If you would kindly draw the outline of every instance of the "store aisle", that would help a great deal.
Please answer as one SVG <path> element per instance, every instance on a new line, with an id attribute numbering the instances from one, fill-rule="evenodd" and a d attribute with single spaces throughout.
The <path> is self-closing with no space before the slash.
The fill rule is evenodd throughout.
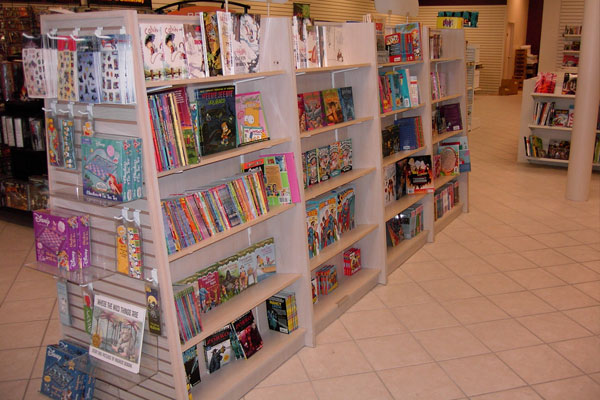
<path id="1" fill-rule="evenodd" d="M 521 96 L 478 96 L 474 107 L 483 127 L 471 132 L 470 143 L 474 171 L 471 175 L 471 212 L 458 218 L 432 244 L 428 244 L 390 277 L 388 285 L 377 287 L 317 337 L 316 348 L 305 348 L 245 396 L 245 400 L 281 398 L 306 400 L 393 399 L 499 399 L 598 400 L 600 396 L 600 175 L 594 174 L 590 201 L 584 204 L 565 201 L 566 170 L 515 164 Z"/>
<path id="2" fill-rule="evenodd" d="M 472 132 L 471 213 L 463 215 L 391 276 L 387 286 L 378 286 L 319 336 L 316 348 L 305 348 L 245 396 L 245 400 L 266 399 L 362 399 L 504 399 L 600 399 L 600 175 L 594 174 L 590 201 L 581 204 L 564 200 L 566 170 L 515 164 L 521 96 L 478 96 L 474 107 L 483 127 Z M 33 230 L 0 221 L 0 359 L 0 399 L 45 398 L 38 394 L 46 344 L 55 343 L 60 336 L 54 279 L 21 266 L 32 258 Z"/>

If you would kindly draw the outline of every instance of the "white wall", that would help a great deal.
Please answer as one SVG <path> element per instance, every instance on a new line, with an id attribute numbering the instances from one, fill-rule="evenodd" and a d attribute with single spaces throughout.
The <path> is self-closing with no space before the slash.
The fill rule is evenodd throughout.
<path id="1" fill-rule="evenodd" d="M 515 50 L 526 44 L 528 8 L 529 4 L 528 0 L 507 0 L 507 23 L 514 23 L 513 39 L 509 54 L 505 54 L 505 60 L 507 67 L 503 72 L 503 77 L 508 79 L 512 77 L 514 70 L 514 62 Z"/>

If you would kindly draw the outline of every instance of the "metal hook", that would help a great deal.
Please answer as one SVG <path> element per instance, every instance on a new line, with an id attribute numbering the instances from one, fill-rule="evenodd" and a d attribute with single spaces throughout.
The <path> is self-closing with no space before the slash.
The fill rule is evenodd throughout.
<path id="1" fill-rule="evenodd" d="M 55 40 L 66 40 L 68 39 L 64 37 L 60 37 L 56 36 L 56 34 L 58 30 L 56 28 L 47 33 L 48 38 Z"/>
<path id="2" fill-rule="evenodd" d="M 35 37 L 31 35 L 27 34 L 23 32 L 22 35 L 24 37 L 28 39 L 35 39 Z"/>
<path id="3" fill-rule="evenodd" d="M 101 34 L 103 29 L 102 27 L 97 27 L 97 28 L 94 33 L 95 36 L 102 39 L 110 39 L 110 37 L 105 35 L 103 35 Z"/>

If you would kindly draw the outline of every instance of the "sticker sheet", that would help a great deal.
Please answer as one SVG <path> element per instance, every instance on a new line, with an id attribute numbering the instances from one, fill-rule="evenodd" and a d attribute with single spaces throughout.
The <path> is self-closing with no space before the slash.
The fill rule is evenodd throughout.
<path id="1" fill-rule="evenodd" d="M 76 64 L 77 54 L 76 49 L 76 42 L 72 37 L 63 36 L 57 41 L 58 51 L 58 94 L 57 96 L 58 100 L 67 101 L 78 101 L 77 69 Z"/>
<path id="2" fill-rule="evenodd" d="M 63 164 L 64 168 L 72 169 L 76 169 L 76 163 L 74 143 L 74 121 L 71 119 L 63 119 L 61 122 L 61 130 L 63 146 Z"/>

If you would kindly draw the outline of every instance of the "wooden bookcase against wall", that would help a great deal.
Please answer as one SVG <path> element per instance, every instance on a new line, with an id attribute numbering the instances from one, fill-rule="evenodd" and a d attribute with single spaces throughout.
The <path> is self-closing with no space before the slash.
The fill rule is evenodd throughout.
<path id="1" fill-rule="evenodd" d="M 429 27 L 422 27 L 423 60 L 418 61 L 380 64 L 379 69 L 383 72 L 400 68 L 408 68 L 413 76 L 418 77 L 420 105 L 413 107 L 380 114 L 381 128 L 391 124 L 395 119 L 404 117 L 421 116 L 425 145 L 418 149 L 396 153 L 382 159 L 383 168 L 411 155 L 428 155 L 436 154 L 439 141 L 459 135 L 466 135 L 466 119 L 465 46 L 464 31 L 449 29 L 435 30 L 442 35 L 443 58 L 430 60 L 429 43 L 428 39 L 430 31 Z M 442 176 L 433 180 L 436 189 L 453 180 L 459 180 L 461 202 L 434 223 L 434 194 L 422 194 L 406 195 L 385 207 L 382 227 L 385 229 L 385 222 L 413 204 L 422 204 L 424 208 L 424 231 L 412 239 L 403 241 L 395 247 L 388 247 L 386 253 L 386 271 L 389 275 L 427 242 L 433 242 L 435 235 L 439 232 L 461 213 L 468 211 L 468 172 L 457 176 Z M 437 135 L 432 132 L 432 108 L 439 104 L 454 103 L 460 103 L 463 130 Z M 437 70 L 447 75 L 447 96 L 432 101 L 430 73 Z"/>
<path id="2" fill-rule="evenodd" d="M 427 58 L 427 28 L 423 32 L 425 60 L 406 66 L 419 76 L 421 105 L 391 115 L 379 115 L 377 75 L 379 68 L 393 68 L 397 65 L 376 65 L 374 25 L 369 23 L 342 24 L 345 49 L 344 65 L 300 70 L 294 68 L 290 18 L 261 18 L 261 73 L 163 82 L 144 81 L 138 24 L 145 22 L 195 23 L 197 17 L 140 15 L 133 11 L 119 11 L 42 16 L 42 34 L 57 28 L 58 35 L 69 35 L 76 27 L 81 35 L 92 35 L 99 26 L 104 34 L 124 32 L 131 35 L 136 105 L 94 105 L 96 132 L 143 138 L 144 198 L 122 206 L 141 210 L 142 221 L 145 277 L 156 273 L 162 300 L 163 334 L 159 337 L 145 331 L 140 374 L 135 375 L 98 361 L 95 397 L 102 399 L 188 399 L 182 352 L 194 345 L 198 345 L 202 382 L 191 391 L 195 399 L 238 399 L 305 345 L 315 345 L 315 336 L 378 283 L 385 283 L 388 274 L 428 241 L 459 213 L 451 212 L 433 224 L 433 195 L 415 196 L 384 208 L 382 167 L 394 161 L 381 158 L 381 125 L 403 114 L 422 116 L 427 145 L 414 153 L 432 154 L 439 138 L 431 138 L 431 105 L 429 73 L 432 68 L 444 68 L 450 75 L 448 101 L 460 101 L 465 126 L 464 35 L 462 31 L 449 32 L 443 41 L 453 59 L 432 61 Z M 238 173 L 241 163 L 273 152 L 293 152 L 301 186 L 301 152 L 352 137 L 354 170 L 302 191 L 300 203 L 272 208 L 269 213 L 251 222 L 216 235 L 174 254 L 167 255 L 160 199 Z M 165 87 L 185 87 L 191 94 L 194 89 L 233 84 L 237 93 L 261 91 L 271 140 L 204 157 L 199 164 L 161 173 L 156 170 L 147 94 Z M 87 201 L 81 194 L 81 172 L 49 167 L 50 208 L 90 213 L 93 268 L 62 277 L 67 278 L 73 324 L 62 328 L 62 336 L 87 345 L 91 339 L 84 331 L 81 286 L 92 283 L 95 292 L 145 306 L 144 282 L 115 273 L 114 216 L 121 214 L 121 207 Z M 203 332 L 184 344 L 180 344 L 172 283 L 269 236 L 275 238 L 277 259 L 277 273 L 202 316 Z M 356 227 L 314 258 L 309 258 L 307 248 L 306 201 L 347 184 L 354 185 L 356 198 Z M 250 359 L 237 361 L 209 375 L 204 367 L 202 343 L 206 337 L 253 308 L 265 346 Z M 296 94 L 345 86 L 353 87 L 356 120 L 307 132 L 299 132 Z M 385 220 L 397 208 L 400 212 L 409 205 L 407 201 L 425 203 L 426 232 L 391 253 L 385 247 Z M 300 328 L 288 335 L 268 330 L 264 300 L 283 289 L 295 291 Z M 310 281 L 317 268 L 326 263 L 338 266 L 339 287 L 313 306 Z M 363 269 L 351 277 L 343 276 L 343 250 L 353 246 L 361 248 Z M 468 174 L 452 178 L 461 180 L 462 210 L 467 211 Z M 76 116 L 76 151 L 80 163 L 81 118 Z M 86 104 L 74 103 L 75 116 L 86 110 Z M 68 104 L 59 102 L 57 108 L 66 111 Z M 437 188 L 450 179 L 443 178 L 436 182 Z M 31 265 L 50 273 L 57 273 L 39 265 Z"/>

